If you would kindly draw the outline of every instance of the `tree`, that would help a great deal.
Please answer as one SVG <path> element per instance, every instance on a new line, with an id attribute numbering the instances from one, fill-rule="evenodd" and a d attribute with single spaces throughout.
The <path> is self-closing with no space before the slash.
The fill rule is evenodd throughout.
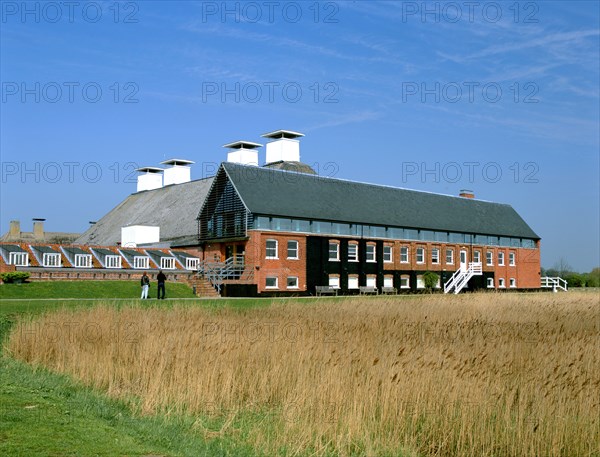
<path id="1" fill-rule="evenodd" d="M 561 257 L 553 266 L 553 269 L 557 271 L 558 275 L 558 276 L 563 277 L 567 275 L 572 272 L 572 268 L 565 258 Z"/>
<path id="2" fill-rule="evenodd" d="M 438 283 L 439 277 L 436 273 L 429 271 L 428 271 L 423 274 L 423 278 L 424 284 L 426 289 L 430 292 L 436 287 Z"/>

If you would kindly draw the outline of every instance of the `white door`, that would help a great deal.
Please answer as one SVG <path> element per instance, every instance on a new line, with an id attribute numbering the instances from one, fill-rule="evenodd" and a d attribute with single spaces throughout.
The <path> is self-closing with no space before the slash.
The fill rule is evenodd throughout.
<path id="1" fill-rule="evenodd" d="M 467 251 L 465 250 L 461 250 L 460 253 L 460 268 L 463 272 L 464 271 L 467 269 Z"/>

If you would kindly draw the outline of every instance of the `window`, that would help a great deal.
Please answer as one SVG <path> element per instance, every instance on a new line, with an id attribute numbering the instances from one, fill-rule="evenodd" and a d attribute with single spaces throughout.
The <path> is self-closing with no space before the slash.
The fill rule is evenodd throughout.
<path id="1" fill-rule="evenodd" d="M 366 286 L 369 287 L 376 287 L 376 276 L 370 275 L 366 277 Z"/>
<path id="2" fill-rule="evenodd" d="M 298 277 L 288 277 L 287 280 L 287 288 L 290 289 L 298 289 Z"/>
<path id="3" fill-rule="evenodd" d="M 278 278 L 276 277 L 266 277 L 265 284 L 265 288 L 268 289 L 277 289 L 278 287 Z"/>
<path id="4" fill-rule="evenodd" d="M 510 252 L 509 255 L 509 265 L 511 266 L 515 266 L 516 262 L 515 261 L 515 254 L 514 252 Z"/>
<path id="5" fill-rule="evenodd" d="M 439 264 L 439 249 L 435 248 L 433 248 L 431 252 L 431 258 L 432 264 Z"/>
<path id="6" fill-rule="evenodd" d="M 339 261 L 339 243 L 337 242 L 330 242 L 329 245 L 329 260 L 332 261 Z"/>
<path id="7" fill-rule="evenodd" d="M 349 276 L 348 279 L 348 289 L 358 289 L 359 287 L 359 283 L 358 276 Z"/>
<path id="8" fill-rule="evenodd" d="M 386 263 L 391 263 L 393 260 L 393 247 L 391 246 L 384 246 L 383 249 L 383 261 Z"/>
<path id="9" fill-rule="evenodd" d="M 403 263 L 408 263 L 409 261 L 409 248 L 405 246 L 400 248 L 400 262 Z"/>
<path id="10" fill-rule="evenodd" d="M 173 258 L 167 258 L 163 257 L 162 259 L 161 257 L 161 266 L 160 264 L 161 269 L 175 269 L 175 259 Z"/>
<path id="11" fill-rule="evenodd" d="M 504 264 L 504 252 L 500 251 L 499 253 L 498 251 L 498 264 L 499 266 L 503 266 Z"/>
<path id="12" fill-rule="evenodd" d="M 186 258 L 186 269 L 189 270 L 198 270 L 199 260 L 198 258 Z"/>
<path id="13" fill-rule="evenodd" d="M 417 289 L 421 289 L 425 288 L 424 280 L 423 279 L 423 275 L 418 275 L 417 278 Z"/>
<path id="14" fill-rule="evenodd" d="M 509 287 L 514 288 L 516 288 L 516 279 L 514 278 L 510 278 L 509 281 Z"/>
<path id="15" fill-rule="evenodd" d="M 400 288 L 402 289 L 406 289 L 410 288 L 410 279 L 409 275 L 402 275 L 400 279 Z"/>
<path id="16" fill-rule="evenodd" d="M 105 258 L 105 267 L 108 268 L 121 268 L 122 259 L 120 256 L 114 255 L 107 255 Z"/>
<path id="17" fill-rule="evenodd" d="M 419 247 L 416 251 L 416 262 L 421 264 L 424 263 L 425 248 Z"/>
<path id="18" fill-rule="evenodd" d="M 454 265 L 454 260 L 453 256 L 454 252 L 452 249 L 447 249 L 446 252 L 446 264 L 452 265 L 453 263 Z"/>
<path id="19" fill-rule="evenodd" d="M 473 252 L 473 261 L 476 263 L 481 263 L 481 252 L 476 250 L 476 251 Z"/>
<path id="20" fill-rule="evenodd" d="M 294 240 L 291 240 L 287 242 L 287 258 L 290 259 L 297 259 L 299 258 L 298 253 L 298 241 Z"/>
<path id="21" fill-rule="evenodd" d="M 10 265 L 21 266 L 28 266 L 29 261 L 28 258 L 28 253 L 24 252 L 10 252 L 9 257 L 9 263 Z"/>
<path id="22" fill-rule="evenodd" d="M 392 288 L 393 286 L 393 276 L 389 275 L 385 275 L 384 278 L 383 286 Z"/>
<path id="23" fill-rule="evenodd" d="M 340 280 L 339 276 L 335 275 L 331 275 L 330 274 L 328 283 L 329 287 L 336 289 L 339 289 L 340 287 Z"/>
<path id="24" fill-rule="evenodd" d="M 493 252 L 491 251 L 486 251 L 486 264 L 489 266 L 493 266 Z"/>
<path id="25" fill-rule="evenodd" d="M 376 246 L 372 244 L 368 244 L 366 247 L 366 261 L 369 262 L 376 262 Z"/>
<path id="26" fill-rule="evenodd" d="M 149 261 L 148 257 L 135 256 L 134 259 L 133 268 L 138 269 L 145 269 L 149 268 Z"/>
<path id="27" fill-rule="evenodd" d="M 350 243 L 349 245 L 348 243 L 348 261 L 351 262 L 357 262 L 358 260 L 358 245 L 354 243 Z"/>
<path id="28" fill-rule="evenodd" d="M 91 268 L 92 266 L 92 260 L 91 255 L 87 254 L 75 254 L 74 261 L 74 266 L 80 268 Z"/>
<path id="29" fill-rule="evenodd" d="M 505 286 L 505 282 L 504 278 L 500 278 L 499 281 L 499 286 L 500 288 L 504 288 Z"/>
<path id="30" fill-rule="evenodd" d="M 494 288 L 494 278 L 490 277 L 488 277 L 487 280 L 487 288 Z"/>
<path id="31" fill-rule="evenodd" d="M 61 265 L 60 258 L 60 254 L 56 253 L 45 253 L 43 254 L 42 265 L 45 267 L 60 267 Z"/>
<path id="32" fill-rule="evenodd" d="M 277 259 L 278 257 L 278 244 L 277 240 L 270 239 L 266 239 L 266 259 Z"/>

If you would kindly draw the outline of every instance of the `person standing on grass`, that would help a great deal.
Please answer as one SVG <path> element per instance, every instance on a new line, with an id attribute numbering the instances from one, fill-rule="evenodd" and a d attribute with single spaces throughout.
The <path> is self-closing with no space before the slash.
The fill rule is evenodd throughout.
<path id="1" fill-rule="evenodd" d="M 157 299 L 164 299 L 165 297 L 165 289 L 166 275 L 161 271 L 163 270 L 159 270 L 157 277 L 158 290 L 157 291 Z M 162 291 L 162 296 L 161 294 Z"/>
<path id="2" fill-rule="evenodd" d="M 147 299 L 148 297 L 148 293 L 150 285 L 150 280 L 146 272 L 144 272 L 141 278 L 141 286 L 142 288 L 141 299 Z"/>

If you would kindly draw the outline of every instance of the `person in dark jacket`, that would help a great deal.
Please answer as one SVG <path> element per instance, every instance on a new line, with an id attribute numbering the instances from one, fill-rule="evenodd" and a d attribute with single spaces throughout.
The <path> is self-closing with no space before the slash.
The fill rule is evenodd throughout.
<path id="1" fill-rule="evenodd" d="M 150 284 L 150 280 L 146 272 L 144 272 L 141 278 L 141 284 L 142 290 L 141 299 L 147 299 L 148 297 L 148 292 Z"/>
<path id="2" fill-rule="evenodd" d="M 161 271 L 163 270 L 159 270 L 157 277 L 158 290 L 157 291 L 158 296 L 156 297 L 159 299 L 164 299 L 165 297 L 165 289 L 166 275 Z"/>

